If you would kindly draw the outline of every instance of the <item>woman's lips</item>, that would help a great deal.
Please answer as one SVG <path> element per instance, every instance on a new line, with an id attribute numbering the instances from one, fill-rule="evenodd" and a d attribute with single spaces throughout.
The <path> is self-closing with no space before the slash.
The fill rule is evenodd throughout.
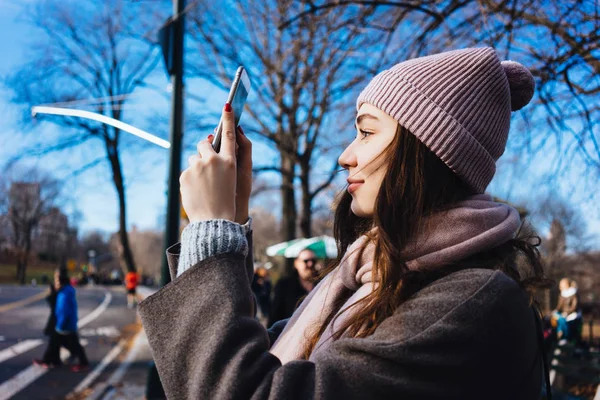
<path id="1" fill-rule="evenodd" d="M 363 183 L 364 182 L 353 182 L 355 183 L 350 183 L 347 189 L 350 194 L 356 191 Z"/>

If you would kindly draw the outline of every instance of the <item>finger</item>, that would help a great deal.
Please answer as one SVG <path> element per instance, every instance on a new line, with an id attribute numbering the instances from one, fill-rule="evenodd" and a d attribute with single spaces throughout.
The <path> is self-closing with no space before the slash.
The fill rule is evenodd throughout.
<path id="1" fill-rule="evenodd" d="M 209 134 L 206 140 L 211 144 L 211 148 L 214 136 L 213 134 Z M 203 141 L 199 141 L 197 145 L 197 151 L 200 156 L 201 154 L 201 149 L 202 147 L 200 146 Z"/>
<path id="2" fill-rule="evenodd" d="M 217 154 L 214 150 L 211 143 L 208 139 L 199 142 L 197 146 L 198 155 L 202 158 L 206 159 L 214 156 Z"/>
<path id="3" fill-rule="evenodd" d="M 251 170 L 252 166 L 252 144 L 250 140 L 245 135 L 243 130 L 241 126 L 237 128 L 236 142 L 239 148 L 237 157 L 238 163 L 238 167 L 240 167 L 247 170 Z"/>
<path id="4" fill-rule="evenodd" d="M 195 163 L 199 161 L 200 161 L 201 157 L 198 155 L 193 155 L 188 158 L 188 165 L 190 165 L 190 166 Z"/>
<path id="5" fill-rule="evenodd" d="M 221 144 L 221 148 L 220 153 L 225 156 L 235 157 L 235 145 L 236 141 L 234 113 L 236 111 L 232 109 L 230 104 L 227 102 L 223 110 L 222 118 L 223 122 Z"/>

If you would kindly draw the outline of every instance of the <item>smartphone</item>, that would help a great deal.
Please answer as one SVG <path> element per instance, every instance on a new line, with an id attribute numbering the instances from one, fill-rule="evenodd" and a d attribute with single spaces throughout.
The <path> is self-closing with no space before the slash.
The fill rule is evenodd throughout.
<path id="1" fill-rule="evenodd" d="M 236 72 L 229 94 L 227 102 L 231 104 L 235 118 L 235 126 L 238 127 L 243 110 L 247 98 L 251 88 L 251 84 L 245 68 L 243 66 L 239 66 Z M 216 152 L 220 151 L 222 136 L 222 127 L 223 121 L 221 119 L 217 128 L 216 128 L 212 144 L 213 148 Z"/>

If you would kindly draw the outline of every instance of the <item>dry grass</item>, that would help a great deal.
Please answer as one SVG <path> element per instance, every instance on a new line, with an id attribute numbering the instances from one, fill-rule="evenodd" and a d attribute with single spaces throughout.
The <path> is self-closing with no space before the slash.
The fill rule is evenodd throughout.
<path id="1" fill-rule="evenodd" d="M 26 284 L 30 284 L 33 278 L 37 280 L 37 284 L 41 284 L 43 275 L 47 276 L 50 281 L 53 275 L 54 270 L 56 267 L 56 265 L 49 264 L 47 265 L 28 265 L 26 271 Z M 16 278 L 16 265 L 12 264 L 0 264 L 0 283 L 6 284 L 9 283 L 17 283 Z"/>

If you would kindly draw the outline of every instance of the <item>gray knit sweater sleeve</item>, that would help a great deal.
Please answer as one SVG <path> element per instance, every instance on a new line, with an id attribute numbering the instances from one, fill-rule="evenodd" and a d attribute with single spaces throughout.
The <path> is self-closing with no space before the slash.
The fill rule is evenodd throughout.
<path id="1" fill-rule="evenodd" d="M 245 257 L 248 253 L 248 243 L 246 235 L 251 229 L 251 217 L 245 224 L 241 225 L 237 223 L 223 219 L 219 219 L 195 222 L 191 223 L 183 230 L 181 240 L 181 250 L 177 270 L 177 277 L 187 270 L 207 258 L 224 253 L 237 253 L 241 254 Z"/>

